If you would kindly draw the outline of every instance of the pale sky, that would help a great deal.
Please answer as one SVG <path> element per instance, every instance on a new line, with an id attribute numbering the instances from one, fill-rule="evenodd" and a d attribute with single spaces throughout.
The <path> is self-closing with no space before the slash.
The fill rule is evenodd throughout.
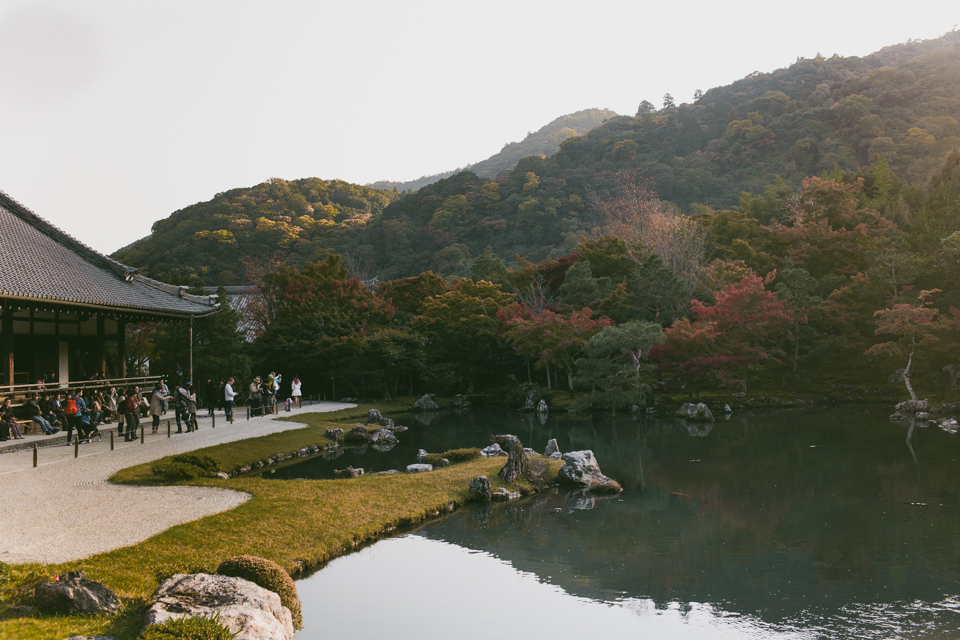
<path id="1" fill-rule="evenodd" d="M 889 44 L 938 37 L 960 23 L 960 2 L 953 0 L 790 2 L 645 1 L 524 1 L 256 2 L 239 0 L 85 1 L 0 0 L 0 189 L 95 249 L 108 253 L 148 234 L 154 220 L 231 188 L 252 186 L 269 178 L 337 178 L 362 184 L 380 179 L 407 180 L 481 161 L 560 115 L 596 106 L 632 116 L 643 98 L 659 106 L 666 91 L 679 102 L 690 101 L 695 90 L 727 84 L 754 71 L 768 72 L 816 54 L 865 55 Z"/>

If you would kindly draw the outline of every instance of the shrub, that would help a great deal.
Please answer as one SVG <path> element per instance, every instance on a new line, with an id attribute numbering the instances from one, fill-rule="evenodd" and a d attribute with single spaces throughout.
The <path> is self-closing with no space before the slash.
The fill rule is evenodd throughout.
<path id="1" fill-rule="evenodd" d="M 533 402 L 535 408 L 541 399 L 547 401 L 548 405 L 552 405 L 555 391 L 551 389 L 546 389 L 535 383 L 529 382 L 523 382 L 523 383 L 508 385 L 499 389 L 497 395 L 501 398 L 504 405 L 520 408 L 524 406 L 529 392 L 533 390 Z"/>
<path id="2" fill-rule="evenodd" d="M 287 572 L 276 563 L 270 560 L 258 557 L 246 555 L 242 555 L 224 560 L 217 569 L 217 573 L 221 575 L 243 578 L 277 594 L 280 598 L 282 604 L 290 610 L 293 620 L 294 628 L 298 630 L 302 628 L 301 602 L 297 594 L 295 583 Z"/>
<path id="3" fill-rule="evenodd" d="M 423 459 L 423 463 L 432 465 L 435 469 L 444 466 L 443 458 L 445 457 L 440 454 L 433 453 L 426 455 Z"/>
<path id="4" fill-rule="evenodd" d="M 221 466 L 218 460 L 205 453 L 190 452 L 182 454 L 173 457 L 172 461 L 175 463 L 189 464 L 200 468 L 207 472 L 207 474 L 211 475 L 221 471 Z"/>
<path id="5" fill-rule="evenodd" d="M 452 463 L 462 462 L 481 457 L 481 450 L 478 448 L 461 448 L 457 449 L 449 450 L 441 454 L 442 457 L 447 459 Z"/>
<path id="6" fill-rule="evenodd" d="M 160 624 L 149 626 L 136 640 L 230 640 L 237 635 L 232 633 L 220 622 L 219 617 L 209 618 L 200 617 L 173 619 Z"/>
<path id="7" fill-rule="evenodd" d="M 159 463 L 151 466 L 151 473 L 162 480 L 169 481 L 187 480 L 199 477 L 203 477 L 209 475 L 205 470 L 192 464 L 188 464 L 176 462 L 170 463 Z"/>

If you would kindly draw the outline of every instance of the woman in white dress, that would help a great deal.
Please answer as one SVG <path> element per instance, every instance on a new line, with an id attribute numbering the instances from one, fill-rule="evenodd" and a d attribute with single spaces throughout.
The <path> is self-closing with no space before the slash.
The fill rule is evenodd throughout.
<path id="1" fill-rule="evenodd" d="M 292 380 L 291 385 L 291 397 L 294 401 L 297 407 L 297 408 L 301 408 L 301 382 L 298 376 L 295 375 Z"/>

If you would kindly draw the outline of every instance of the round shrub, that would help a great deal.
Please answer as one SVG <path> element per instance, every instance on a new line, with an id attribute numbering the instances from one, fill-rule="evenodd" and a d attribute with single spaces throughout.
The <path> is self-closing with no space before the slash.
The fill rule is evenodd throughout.
<path id="1" fill-rule="evenodd" d="M 172 462 L 192 465 L 204 470 L 208 476 L 221 471 L 220 462 L 208 454 L 193 452 L 188 453 L 180 454 L 173 457 Z"/>
<path id="2" fill-rule="evenodd" d="M 298 630 L 302 628 L 301 602 L 297 594 L 295 583 L 287 572 L 275 562 L 263 558 L 247 555 L 230 558 L 221 563 L 217 569 L 218 574 L 227 576 L 243 578 L 252 582 L 263 588 L 275 593 L 280 597 L 282 605 L 289 609 L 292 615 L 294 628 Z"/>
<path id="3" fill-rule="evenodd" d="M 178 462 L 160 463 L 151 466 L 151 473 L 162 480 L 169 481 L 187 480 L 199 477 L 203 477 L 209 475 L 205 470 L 195 465 Z"/>
<path id="4" fill-rule="evenodd" d="M 163 623 L 149 626 L 136 640 L 231 640 L 235 635 L 228 630 L 225 626 L 221 624 L 218 617 L 209 618 L 199 617 L 186 618 L 169 620 Z"/>
<path id="5" fill-rule="evenodd" d="M 447 459 L 452 463 L 462 462 L 481 457 L 481 450 L 478 448 L 461 448 L 457 449 L 449 450 L 441 454 L 442 457 Z"/>

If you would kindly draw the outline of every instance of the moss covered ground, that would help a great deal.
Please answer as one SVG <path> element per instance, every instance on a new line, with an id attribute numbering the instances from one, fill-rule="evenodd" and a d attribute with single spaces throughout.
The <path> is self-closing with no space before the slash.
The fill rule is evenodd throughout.
<path id="1" fill-rule="evenodd" d="M 483 474 L 493 478 L 504 463 L 505 458 L 481 458 L 421 474 L 365 477 L 349 480 L 301 480 L 277 481 L 251 477 L 189 480 L 182 484 L 222 487 L 251 493 L 252 499 L 233 510 L 177 526 L 143 542 L 78 561 L 60 565 L 0 565 L 0 609 L 12 604 L 29 604 L 32 584 L 68 570 L 85 569 L 89 578 L 103 582 L 125 600 L 125 612 L 113 618 L 85 618 L 73 616 L 32 616 L 9 610 L 0 615 L 0 640 L 58 639 L 74 634 L 104 633 L 125 640 L 137 637 L 143 605 L 162 579 L 179 572 L 213 572 L 224 559 L 244 554 L 264 557 L 274 561 L 296 577 L 371 540 L 400 529 L 411 528 L 428 519 L 442 515 L 467 500 L 469 479 Z M 297 415 L 296 421 L 309 423 L 305 428 L 198 450 L 219 460 L 223 469 L 236 468 L 282 451 L 293 451 L 309 444 L 329 443 L 323 433 L 327 428 L 344 426 L 335 422 L 363 417 L 371 405 L 362 405 L 356 409 L 332 414 Z M 147 463 L 118 472 L 113 481 L 140 484 L 156 484 Z M 551 462 L 553 476 L 562 464 Z M 384 412 L 383 402 L 376 405 Z"/>

